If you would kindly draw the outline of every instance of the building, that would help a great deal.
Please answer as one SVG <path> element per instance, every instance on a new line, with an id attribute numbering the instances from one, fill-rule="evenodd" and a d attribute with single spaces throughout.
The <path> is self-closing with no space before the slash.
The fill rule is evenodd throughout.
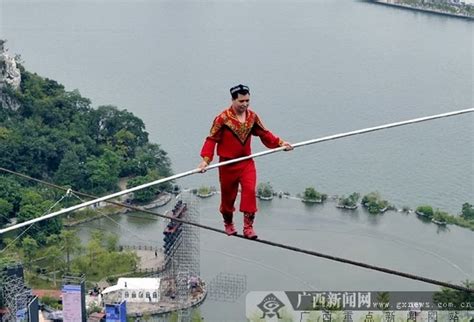
<path id="1" fill-rule="evenodd" d="M 160 278 L 119 278 L 117 284 L 109 287 L 102 291 L 103 299 L 105 303 L 117 303 L 125 300 L 129 303 L 156 303 L 160 301 L 160 286 L 161 282 Z"/>

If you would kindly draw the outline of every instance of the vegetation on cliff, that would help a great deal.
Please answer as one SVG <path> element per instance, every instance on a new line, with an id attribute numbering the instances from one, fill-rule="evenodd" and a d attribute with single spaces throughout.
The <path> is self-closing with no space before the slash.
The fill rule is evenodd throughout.
<path id="1" fill-rule="evenodd" d="M 22 80 L 19 88 L 15 90 L 8 86 L 2 88 L 3 94 L 20 104 L 15 111 L 0 101 L 0 166 L 5 168 L 59 184 L 80 191 L 95 194 L 104 194 L 118 190 L 119 179 L 123 177 L 135 177 L 138 183 L 143 178 L 150 179 L 172 175 L 170 160 L 158 144 L 150 143 L 143 121 L 129 112 L 110 105 L 93 108 L 89 99 L 82 97 L 78 91 L 66 91 L 64 86 L 55 81 L 27 71 L 23 66 L 19 65 Z M 11 221 L 22 222 L 43 214 L 64 194 L 3 173 L 0 178 L 0 228 Z M 25 234 L 34 237 L 40 244 L 45 242 L 48 235 L 60 233 L 61 225 L 59 219 L 52 219 L 35 225 Z M 163 190 L 169 186 L 158 187 Z"/>

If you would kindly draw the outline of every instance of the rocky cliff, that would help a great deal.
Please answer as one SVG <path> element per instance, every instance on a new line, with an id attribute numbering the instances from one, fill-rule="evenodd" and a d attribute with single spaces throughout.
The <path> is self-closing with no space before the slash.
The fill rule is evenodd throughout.
<path id="1" fill-rule="evenodd" d="M 20 71 L 17 66 L 14 58 L 9 55 L 5 46 L 6 41 L 0 39 L 0 107 L 5 108 L 16 110 L 18 107 L 18 103 L 10 96 L 5 93 L 6 86 L 8 86 L 16 90 L 20 87 L 21 79 L 21 75 Z"/>

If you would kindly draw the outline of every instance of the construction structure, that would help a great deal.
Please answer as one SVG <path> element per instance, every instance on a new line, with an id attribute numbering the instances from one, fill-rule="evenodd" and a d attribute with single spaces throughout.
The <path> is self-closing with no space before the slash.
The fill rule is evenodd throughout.
<path id="1" fill-rule="evenodd" d="M 221 302 L 229 302 L 231 303 L 237 301 L 237 299 L 245 293 L 247 288 L 247 279 L 246 275 L 221 272 L 210 281 L 207 288 L 208 294 L 208 299 Z"/>
<path id="2" fill-rule="evenodd" d="M 164 239 L 163 237 L 164 244 L 163 249 L 165 256 L 165 275 L 177 276 L 183 274 L 200 276 L 200 230 L 198 227 L 173 220 L 166 220 L 166 226 L 163 231 Z M 199 210 L 197 197 L 188 192 L 184 192 L 177 196 L 177 201 L 174 208 L 166 214 L 170 217 L 176 218 L 193 223 L 199 223 Z"/>
<path id="3" fill-rule="evenodd" d="M 36 312 L 29 312 L 30 303 L 35 299 L 31 289 L 26 286 L 24 281 L 23 266 L 20 264 L 8 265 L 2 270 L 0 272 L 0 278 L 1 282 L 0 287 L 1 296 L 6 309 L 4 316 L 2 316 L 1 321 L 13 321 L 25 319 L 37 321 L 38 312 L 36 307 Z M 36 316 L 36 319 L 31 317 Z"/>
<path id="4" fill-rule="evenodd" d="M 163 231 L 164 237 L 165 269 L 162 274 L 164 284 L 169 283 L 164 295 L 167 295 L 173 298 L 181 309 L 178 311 L 179 315 L 187 315 L 185 308 L 190 308 L 190 301 L 195 302 L 196 297 L 193 293 L 191 282 L 195 279 L 199 279 L 199 284 L 202 291 L 202 301 L 206 295 L 205 288 L 200 278 L 200 229 L 194 225 L 184 224 L 170 220 Z M 177 198 L 176 205 L 169 215 L 194 223 L 199 223 L 200 218 L 198 200 L 191 192 L 182 192 Z M 177 233 L 168 233 L 176 227 Z"/>
<path id="5" fill-rule="evenodd" d="M 163 230 L 163 245 L 154 245 L 150 249 L 154 249 L 158 246 L 162 247 L 162 251 L 163 261 L 157 269 L 150 272 L 144 280 L 156 279 L 155 284 L 159 286 L 159 293 L 155 299 L 152 295 L 154 291 L 150 291 L 151 299 L 145 296 L 147 291 L 142 291 L 143 297 L 139 297 L 140 291 L 136 291 L 136 295 L 131 302 L 132 292 L 132 280 L 123 279 L 120 283 L 103 290 L 105 304 L 127 299 L 127 315 L 132 316 L 150 315 L 176 312 L 183 318 L 190 313 L 188 309 L 199 304 L 205 299 L 207 292 L 206 284 L 200 279 L 200 229 L 196 226 L 182 223 L 181 220 L 193 223 L 199 223 L 199 212 L 198 199 L 190 192 L 185 191 L 176 196 L 174 207 L 165 214 L 172 219 L 165 219 Z M 133 283 L 141 284 L 134 278 Z"/>

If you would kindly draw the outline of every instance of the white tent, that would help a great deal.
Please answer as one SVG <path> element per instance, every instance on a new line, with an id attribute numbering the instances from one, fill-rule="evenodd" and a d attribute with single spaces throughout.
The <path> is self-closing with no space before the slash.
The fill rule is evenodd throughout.
<path id="1" fill-rule="evenodd" d="M 144 303 L 157 302 L 160 300 L 160 278 L 119 278 L 117 284 L 103 290 L 104 300 L 113 299 L 114 301 L 119 300 L 125 300 L 128 302 L 146 302 Z"/>

